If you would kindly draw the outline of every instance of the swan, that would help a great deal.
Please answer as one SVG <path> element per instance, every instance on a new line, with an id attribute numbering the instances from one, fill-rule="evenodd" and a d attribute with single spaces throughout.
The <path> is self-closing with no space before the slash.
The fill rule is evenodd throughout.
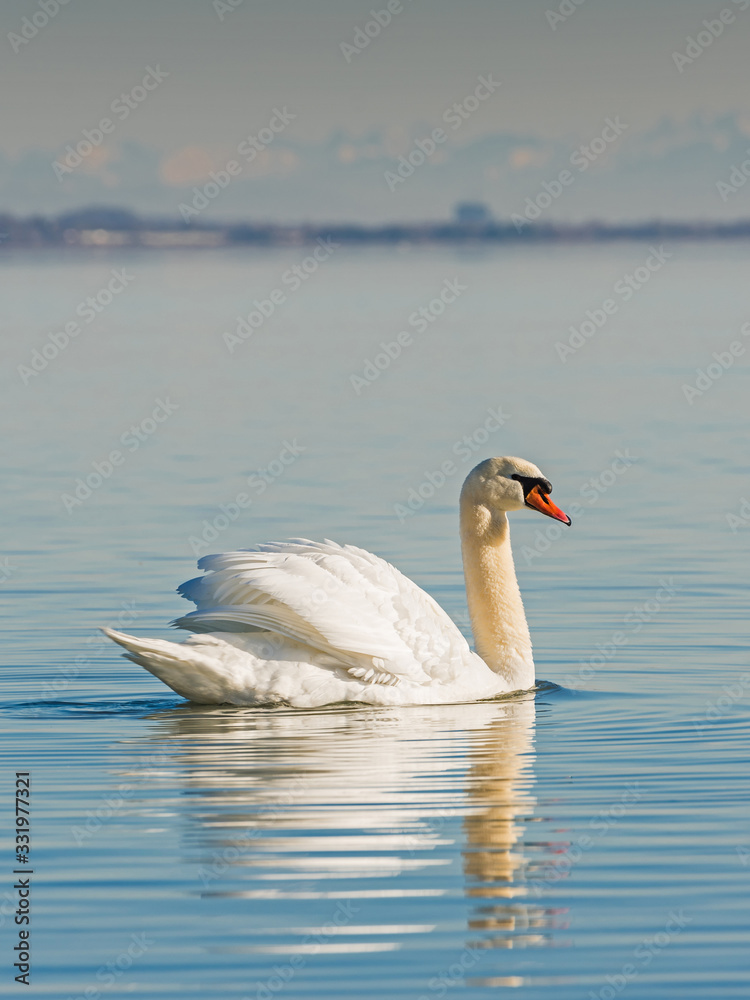
<path id="1" fill-rule="evenodd" d="M 105 627 L 101 631 L 127 650 L 126 655 L 190 701 L 203 704 L 274 705 L 308 708 L 343 702 L 389 705 L 445 704 L 481 700 L 531 688 L 536 683 L 531 642 L 512 558 L 507 512 L 529 507 L 570 526 L 570 518 L 550 500 L 551 484 L 533 463 L 514 457 L 488 458 L 469 472 L 460 494 L 460 532 L 467 598 L 476 649 L 474 653 L 456 625 L 433 598 L 380 557 L 354 546 L 298 539 L 203 557 L 197 564 L 206 574 L 182 584 L 177 592 L 196 604 L 196 610 L 171 623 L 192 633 L 184 643 L 134 637 Z"/>

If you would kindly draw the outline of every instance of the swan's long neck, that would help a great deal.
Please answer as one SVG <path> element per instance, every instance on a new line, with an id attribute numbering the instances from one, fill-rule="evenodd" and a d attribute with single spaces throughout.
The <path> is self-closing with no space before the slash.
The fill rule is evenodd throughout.
<path id="1" fill-rule="evenodd" d="M 524 690 L 533 686 L 535 678 L 531 642 L 512 557 L 508 519 L 504 512 L 490 512 L 487 507 L 474 501 L 470 495 L 462 495 L 460 515 L 461 542 L 468 604 L 477 652 L 493 671 L 505 677 L 513 690 Z"/>

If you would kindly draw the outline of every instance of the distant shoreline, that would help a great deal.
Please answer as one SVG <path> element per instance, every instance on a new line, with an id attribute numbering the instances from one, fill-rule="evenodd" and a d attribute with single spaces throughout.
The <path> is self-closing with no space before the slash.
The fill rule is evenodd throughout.
<path id="1" fill-rule="evenodd" d="M 731 222 L 692 222 L 656 221 L 626 224 L 592 222 L 579 224 L 529 223 L 521 231 L 511 222 L 464 223 L 455 221 L 374 225 L 335 223 L 331 224 L 205 223 L 190 225 L 177 220 L 140 217 L 123 210 L 91 208 L 55 218 L 36 217 L 20 219 L 0 213 L 0 249 L 71 247 L 89 248 L 202 249 L 248 246 L 265 247 L 303 246 L 325 237 L 347 245 L 392 245 L 575 243 L 608 242 L 619 240 L 713 240 L 750 239 L 750 219 Z"/>

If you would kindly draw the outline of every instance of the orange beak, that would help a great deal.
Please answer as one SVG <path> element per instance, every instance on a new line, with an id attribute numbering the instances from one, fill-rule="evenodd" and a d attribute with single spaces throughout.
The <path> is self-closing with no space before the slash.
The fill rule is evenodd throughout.
<path id="1" fill-rule="evenodd" d="M 544 514 L 560 521 L 569 526 L 571 525 L 571 519 L 559 508 L 550 500 L 548 495 L 541 492 L 539 485 L 537 483 L 528 493 L 525 500 L 526 505 Z"/>

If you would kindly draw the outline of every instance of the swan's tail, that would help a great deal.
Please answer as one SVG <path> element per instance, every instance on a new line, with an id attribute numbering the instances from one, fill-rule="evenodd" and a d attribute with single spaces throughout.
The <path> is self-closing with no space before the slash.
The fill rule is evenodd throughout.
<path id="1" fill-rule="evenodd" d="M 221 644 L 211 636 L 200 635 L 200 645 L 208 648 L 203 650 L 187 643 L 179 644 L 164 640 L 140 638 L 107 628 L 101 628 L 102 632 L 126 650 L 125 656 L 153 674 L 179 694 L 193 701 L 205 704 L 218 704 L 227 701 L 227 675 L 220 658 L 210 655 L 210 646 Z"/>

